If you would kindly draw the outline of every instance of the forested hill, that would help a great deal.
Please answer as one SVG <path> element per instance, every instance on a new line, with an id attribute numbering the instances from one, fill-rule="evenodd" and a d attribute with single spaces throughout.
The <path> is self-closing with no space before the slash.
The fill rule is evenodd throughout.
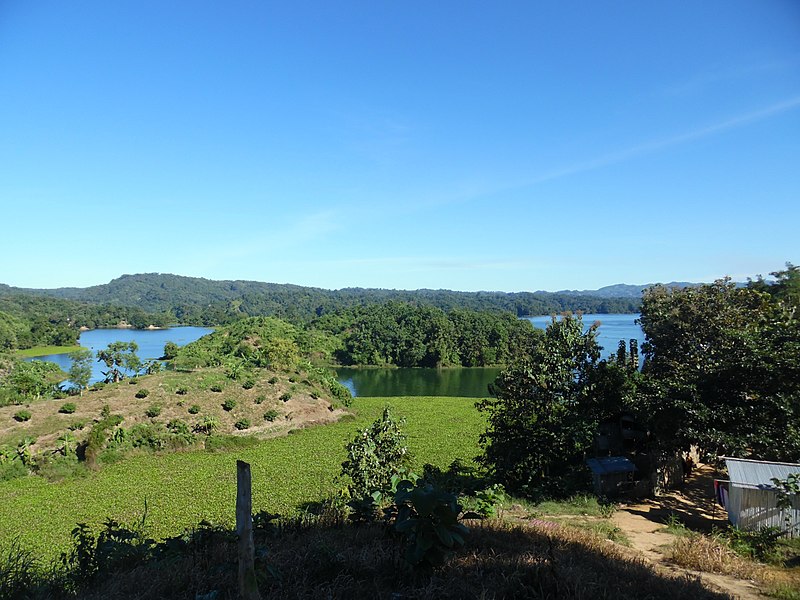
<path id="1" fill-rule="evenodd" d="M 434 306 L 447 311 L 457 308 L 485 311 L 509 311 L 519 316 L 551 314 L 566 311 L 580 311 L 594 313 L 626 313 L 639 311 L 640 297 L 619 298 L 544 292 L 461 292 L 446 290 L 399 290 L 348 288 L 337 290 L 250 281 L 221 281 L 165 274 L 151 274 L 122 275 L 106 284 L 84 288 L 28 289 L 0 286 L 0 294 L 21 293 L 50 296 L 98 304 L 110 304 L 136 307 L 149 312 L 170 313 L 183 323 L 220 324 L 240 316 L 272 315 L 293 320 L 304 320 L 351 307 L 390 301 L 409 302 Z"/>

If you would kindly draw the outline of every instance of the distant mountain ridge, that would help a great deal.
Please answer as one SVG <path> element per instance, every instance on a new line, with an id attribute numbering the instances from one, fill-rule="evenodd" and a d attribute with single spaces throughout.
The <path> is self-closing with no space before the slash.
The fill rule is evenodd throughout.
<path id="1" fill-rule="evenodd" d="M 51 289 L 17 288 L 0 284 L 0 295 L 20 294 L 53 297 L 89 303 L 136 307 L 149 312 L 170 314 L 177 322 L 198 324 L 203 323 L 221 324 L 243 316 L 271 315 L 292 320 L 307 320 L 330 312 L 371 303 L 392 301 L 421 303 L 438 307 L 446 311 L 461 308 L 476 310 L 501 310 L 514 312 L 519 316 L 552 314 L 567 311 L 581 311 L 591 313 L 630 313 L 638 311 L 641 298 L 629 294 L 627 297 L 576 292 L 503 292 L 489 291 L 469 292 L 424 289 L 414 290 L 393 290 L 370 288 L 347 288 L 333 290 L 295 285 L 237 280 L 219 280 L 155 273 L 121 275 L 108 283 L 84 288 L 70 287 Z"/>
<path id="2" fill-rule="evenodd" d="M 602 287 L 596 290 L 561 290 L 555 293 L 562 294 L 584 296 L 591 296 L 603 298 L 635 298 L 640 299 L 644 290 L 655 285 L 659 285 L 654 283 L 641 285 L 621 284 L 622 283 Z M 662 285 L 669 288 L 678 288 L 697 287 L 704 284 L 689 282 L 670 282 Z"/>

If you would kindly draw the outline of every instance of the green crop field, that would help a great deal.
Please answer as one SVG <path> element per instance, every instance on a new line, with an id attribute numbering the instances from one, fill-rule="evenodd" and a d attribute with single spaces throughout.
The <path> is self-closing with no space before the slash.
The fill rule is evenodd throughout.
<path id="1" fill-rule="evenodd" d="M 233 525 L 235 518 L 236 459 L 251 462 L 253 481 L 253 509 L 288 514 L 298 511 L 304 503 L 318 501 L 336 490 L 335 480 L 345 456 L 344 447 L 357 430 L 378 417 L 386 404 L 390 405 L 395 415 L 408 419 L 405 428 L 414 469 L 420 469 L 425 462 L 444 468 L 457 458 L 470 462 L 479 452 L 478 437 L 485 427 L 485 419 L 474 407 L 475 400 L 470 398 L 406 397 L 402 398 L 356 398 L 352 408 L 357 414 L 356 419 L 296 431 L 285 437 L 271 439 L 246 449 L 220 452 L 192 451 L 159 455 L 140 454 L 105 467 L 100 471 L 54 483 L 32 476 L 0 483 L 0 552 L 18 537 L 22 546 L 43 557 L 54 557 L 69 544 L 70 530 L 80 521 L 96 527 L 108 516 L 127 523 L 140 518 L 146 501 L 148 508 L 147 522 L 152 535 L 160 538 L 176 534 L 204 519 L 217 523 Z"/>
<path id="2" fill-rule="evenodd" d="M 20 358 L 28 358 L 56 354 L 64 354 L 74 352 L 81 349 L 81 347 L 76 345 L 77 346 L 40 346 L 32 348 L 15 351 L 16 356 Z"/>

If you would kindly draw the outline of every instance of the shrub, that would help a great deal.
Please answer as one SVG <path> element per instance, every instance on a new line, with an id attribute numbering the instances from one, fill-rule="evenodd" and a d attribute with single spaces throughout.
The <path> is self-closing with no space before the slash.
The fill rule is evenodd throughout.
<path id="1" fill-rule="evenodd" d="M 255 381 L 252 379 L 248 379 L 243 382 L 242 387 L 244 389 L 252 389 L 255 385 Z"/>
<path id="2" fill-rule="evenodd" d="M 393 506 L 389 508 L 389 514 L 394 516 L 394 530 L 405 537 L 406 551 L 406 560 L 413 566 L 424 564 L 434 567 L 440 566 L 451 556 L 456 548 L 464 544 L 464 536 L 469 532 L 468 528 L 459 522 L 460 518 L 471 518 L 478 515 L 467 514 L 462 517 L 462 508 L 456 495 L 427 483 L 420 481 L 415 484 L 408 480 L 398 481 Z"/>
<path id="3" fill-rule="evenodd" d="M 135 397 L 140 399 L 145 398 L 149 395 L 149 390 L 148 390 L 144 388 L 141 388 L 136 392 Z"/>
<path id="4" fill-rule="evenodd" d="M 395 421 L 388 406 L 384 408 L 382 416 L 365 429 L 359 431 L 356 437 L 347 446 L 348 459 L 342 463 L 342 475 L 350 479 L 349 490 L 353 498 L 364 498 L 376 491 L 383 492 L 390 489 L 393 476 L 400 474 L 408 460 L 406 438 L 401 430 L 404 420 Z"/>
<path id="5" fill-rule="evenodd" d="M 25 422 L 30 420 L 33 414 L 28 410 L 20 410 L 14 414 L 14 419 L 20 422 Z"/>
<path id="6" fill-rule="evenodd" d="M 138 378 L 136 377 L 131 377 L 128 382 L 131 385 L 136 385 L 138 382 Z"/>
<path id="7" fill-rule="evenodd" d="M 72 414 L 76 412 L 77 408 L 76 403 L 69 402 L 64 404 L 60 407 L 59 412 L 65 414 Z"/>
<path id="8" fill-rule="evenodd" d="M 231 398 L 228 398 L 223 402 L 222 406 L 225 411 L 230 411 L 234 409 L 237 405 L 237 401 Z"/>
<path id="9" fill-rule="evenodd" d="M 295 383 L 297 382 L 297 378 L 293 376 L 292 376 L 287 380 L 291 383 Z"/>
<path id="10" fill-rule="evenodd" d="M 217 393 L 221 393 L 223 391 L 221 386 L 217 384 L 210 386 L 210 391 Z"/>
<path id="11" fill-rule="evenodd" d="M 147 410 L 145 414 L 149 417 L 152 418 L 158 417 L 161 413 L 162 409 L 160 405 L 152 404 Z"/>
<path id="12" fill-rule="evenodd" d="M 186 435 L 190 434 L 190 429 L 188 424 L 184 421 L 180 419 L 171 419 L 167 425 L 167 429 L 173 434 L 180 435 Z"/>
<path id="13" fill-rule="evenodd" d="M 176 394 L 181 395 L 186 395 L 188 391 L 186 387 L 181 386 L 176 389 Z"/>
<path id="14" fill-rule="evenodd" d="M 106 383 L 104 382 L 96 382 L 88 389 L 91 391 L 99 391 L 103 389 L 106 385 Z"/>
<path id="15" fill-rule="evenodd" d="M 236 422 L 235 426 L 237 430 L 243 430 L 248 429 L 251 425 L 250 419 L 244 418 Z"/>
<path id="16" fill-rule="evenodd" d="M 268 380 L 269 385 L 270 384 L 273 385 L 277 383 L 278 382 L 278 378 L 274 376 Z"/>
<path id="17" fill-rule="evenodd" d="M 273 422 L 279 415 L 279 412 L 275 409 L 270 409 L 264 413 L 264 419 L 269 422 Z"/>
<path id="18" fill-rule="evenodd" d="M 292 398 L 292 394 L 289 392 L 284 392 L 279 398 L 282 402 L 287 402 Z"/>
<path id="19" fill-rule="evenodd" d="M 87 422 L 84 420 L 78 420 L 73 422 L 67 427 L 71 431 L 82 430 Z"/>
<path id="20" fill-rule="evenodd" d="M 218 429 L 219 425 L 219 421 L 213 416 L 209 416 L 211 415 L 205 417 L 199 422 L 195 425 L 194 430 L 196 433 L 200 433 L 210 435 L 214 430 Z"/>
<path id="21" fill-rule="evenodd" d="M 190 414 L 197 414 L 199 413 L 201 409 L 199 405 L 195 404 L 191 406 L 190 406 L 188 410 L 189 415 Z"/>
<path id="22" fill-rule="evenodd" d="M 254 399 L 255 404 L 261 404 L 266 400 L 266 396 L 262 394 L 258 396 Z"/>

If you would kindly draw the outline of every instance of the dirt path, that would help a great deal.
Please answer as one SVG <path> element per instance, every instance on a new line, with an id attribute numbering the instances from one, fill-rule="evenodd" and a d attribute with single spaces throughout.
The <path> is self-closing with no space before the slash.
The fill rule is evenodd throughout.
<path id="1" fill-rule="evenodd" d="M 622 505 L 613 517 L 614 524 L 627 536 L 633 549 L 661 570 L 691 575 L 700 579 L 708 586 L 743 600 L 756 600 L 766 598 L 754 583 L 725 575 L 695 572 L 666 562 L 666 551 L 674 539 L 674 535 L 667 532 L 664 524 L 671 514 L 692 529 L 710 530 L 715 523 L 719 527 L 724 521 L 724 512 L 713 502 L 713 483 L 714 473 L 711 467 L 704 466 L 695 470 L 682 490 L 669 493 L 654 500 L 650 500 L 639 503 Z"/>

